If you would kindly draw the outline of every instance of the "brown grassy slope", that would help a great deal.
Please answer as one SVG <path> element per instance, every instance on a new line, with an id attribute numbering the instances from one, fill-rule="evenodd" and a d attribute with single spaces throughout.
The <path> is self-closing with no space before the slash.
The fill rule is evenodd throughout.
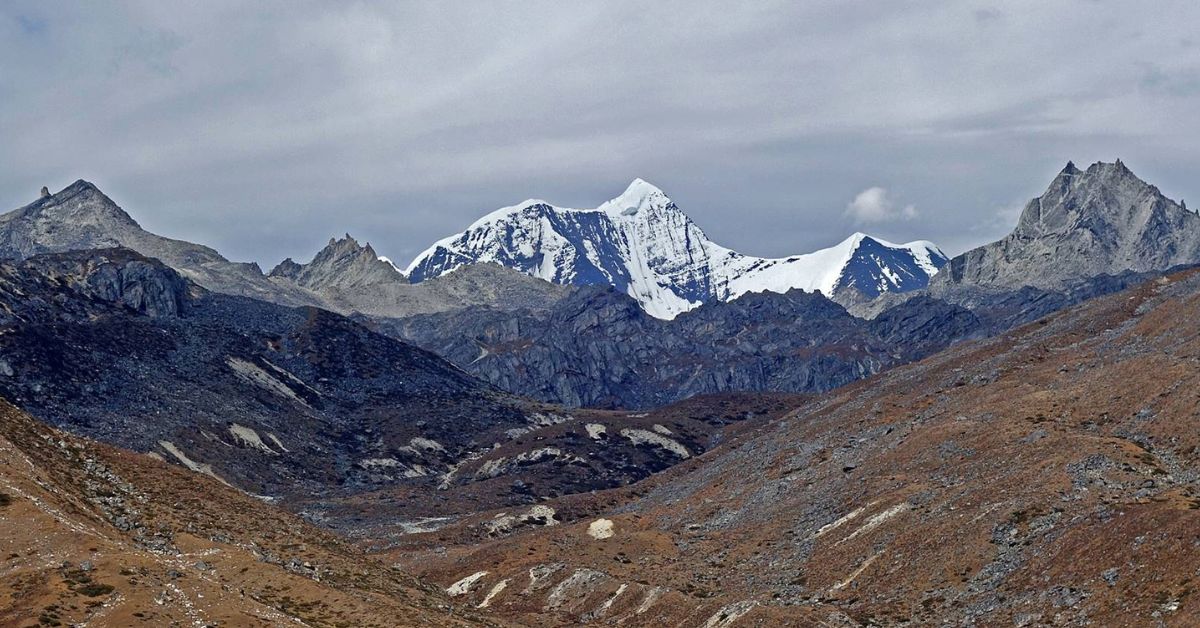
<path id="1" fill-rule="evenodd" d="M 629 625 L 839 625 L 931 623 L 998 625 L 1200 625 L 1200 410 L 1200 274 L 1192 271 L 1097 300 L 990 340 L 958 346 L 924 361 L 839 389 L 747 438 L 618 492 L 631 500 L 609 511 L 613 536 L 599 540 L 586 532 L 590 521 L 541 529 L 474 547 L 422 555 L 419 572 L 445 585 L 478 571 L 488 571 L 461 598 L 479 603 L 502 580 L 508 583 L 488 604 L 497 611 L 530 623 L 559 626 L 594 618 Z"/>
<path id="2" fill-rule="evenodd" d="M 0 401 L 0 626 L 69 625 L 111 626 L 220 625 L 232 626 L 311 625 L 319 626 L 478 625 L 478 618 L 454 612 L 440 593 L 355 551 L 352 547 L 282 511 L 213 480 L 151 458 L 99 445 L 49 428 L 6 403 Z"/>

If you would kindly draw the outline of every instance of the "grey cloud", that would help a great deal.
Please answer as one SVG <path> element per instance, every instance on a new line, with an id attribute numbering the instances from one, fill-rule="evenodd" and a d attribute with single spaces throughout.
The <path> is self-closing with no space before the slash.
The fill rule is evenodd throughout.
<path id="1" fill-rule="evenodd" d="M 1180 68 L 1169 71 L 1152 64 L 1145 64 L 1144 73 L 1139 84 L 1141 88 L 1153 96 L 1168 96 L 1178 98 L 1189 98 L 1200 94 L 1200 66 L 1193 66 Z"/>
<path id="2" fill-rule="evenodd" d="M 95 181 L 150 229 L 211 244 L 230 257 L 270 264 L 285 256 L 306 257 L 333 235 L 349 231 L 400 262 L 491 209 L 534 196 L 569 206 L 595 206 L 640 176 L 664 188 L 715 240 L 754 255 L 786 255 L 836 243 L 856 227 L 845 204 L 873 185 L 921 209 L 911 220 L 873 223 L 868 230 L 890 240 L 932 239 L 951 252 L 997 237 L 1011 228 L 996 209 L 1014 207 L 1040 192 L 1067 159 L 1081 163 L 1118 157 L 1171 196 L 1195 196 L 1197 101 L 1186 46 L 1200 10 L 1185 2 L 1157 4 L 1155 11 L 1118 3 L 1005 3 L 1003 15 L 988 3 L 876 4 L 871 12 L 839 2 L 757 3 L 735 8 L 725 3 L 360 3 L 276 2 L 263 4 L 138 2 L 96 4 L 18 1 L 0 9 L 0 208 L 31 201 L 42 184 L 59 188 L 80 177 Z"/>
<path id="3" fill-rule="evenodd" d="M 46 21 L 40 18 L 32 17 L 28 15 L 18 14 L 14 18 L 20 28 L 25 34 L 32 35 L 37 35 L 43 33 L 46 28 Z"/>

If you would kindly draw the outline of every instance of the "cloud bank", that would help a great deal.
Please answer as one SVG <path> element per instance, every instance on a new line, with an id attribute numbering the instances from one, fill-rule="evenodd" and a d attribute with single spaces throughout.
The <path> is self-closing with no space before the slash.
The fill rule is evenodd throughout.
<path id="1" fill-rule="evenodd" d="M 752 255 L 780 256 L 834 244 L 860 223 L 888 240 L 932 239 L 953 252 L 1000 236 L 1012 225 L 991 225 L 996 212 L 1037 195 L 1069 158 L 1081 163 L 1118 158 L 1173 197 L 1198 198 L 1200 77 L 1200 4 L 1168 1 L 1147 7 L 1114 1 L 878 3 L 868 12 L 842 2 L 673 3 L 519 3 L 131 2 L 93 3 L 15 0 L 0 8 L 0 209 L 32 202 L 42 184 L 58 190 L 79 177 L 95 181 L 150 230 L 212 244 L 229 257 L 270 265 L 287 255 L 304 260 L 333 235 L 349 231 L 400 263 L 494 208 L 534 196 L 569 206 L 597 206 L 638 176 L 663 187 L 717 241 Z M 902 192 L 900 204 L 881 191 L 847 212 L 847 200 L 873 187 Z"/>

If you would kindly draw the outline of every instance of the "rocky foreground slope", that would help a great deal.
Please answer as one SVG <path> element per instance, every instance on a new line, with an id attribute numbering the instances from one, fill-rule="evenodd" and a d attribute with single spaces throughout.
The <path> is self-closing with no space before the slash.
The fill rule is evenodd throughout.
<path id="1" fill-rule="evenodd" d="M 1196 564 L 1200 510 L 1200 369 L 1200 272 L 1189 270 L 1072 308 L 993 339 L 959 345 L 913 365 L 900 367 L 811 401 L 783 419 L 628 489 L 599 494 L 588 505 L 573 503 L 574 521 L 486 543 L 397 556 L 462 599 L 521 621 L 547 626 L 599 621 L 628 625 L 843 625 L 925 623 L 1000 625 L 1195 625 L 1200 619 Z"/>
<path id="2" fill-rule="evenodd" d="M 54 430 L 0 400 L 0 626 L 212 626 L 473 626 L 498 624 L 481 616 L 452 610 L 453 601 L 440 592 L 366 555 L 337 537 L 210 478 L 168 465 L 151 457 L 110 448 Z"/>

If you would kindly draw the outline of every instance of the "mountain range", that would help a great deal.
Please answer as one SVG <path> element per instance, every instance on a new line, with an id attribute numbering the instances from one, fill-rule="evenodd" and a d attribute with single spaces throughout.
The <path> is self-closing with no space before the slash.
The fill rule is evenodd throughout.
<path id="1" fill-rule="evenodd" d="M 532 200 L 489 213 L 462 232 L 433 244 L 403 269 L 349 236 L 333 239 L 306 265 L 287 259 L 265 276 L 255 263 L 232 263 L 210 248 L 145 232 L 123 209 L 85 180 L 0 217 L 0 256 L 19 259 L 38 253 L 122 246 L 163 261 L 200 285 L 214 291 L 259 298 L 286 305 L 314 305 L 345 313 L 390 318 L 449 311 L 471 306 L 547 310 L 573 287 L 599 285 L 630 295 L 649 315 L 668 320 L 708 302 L 730 301 L 750 292 L 818 291 L 858 313 L 876 312 L 931 285 L 932 294 L 947 297 L 961 287 L 1010 290 L 1026 286 L 1056 290 L 1077 279 L 1127 271 L 1144 272 L 1195 262 L 1200 255 L 1200 217 L 1138 178 L 1119 160 L 1080 170 L 1070 163 L 1054 178 L 1046 192 L 1026 205 L 1013 232 L 1001 240 L 948 259 L 935 245 L 922 241 L 898 245 L 859 233 L 821 251 L 775 259 L 747 256 L 714 243 L 672 200 L 654 186 L 638 178 L 619 196 L 593 209 L 570 209 Z M 932 279 L 944 265 L 948 272 Z"/>
<path id="2" fill-rule="evenodd" d="M 429 250 L 403 270 L 351 236 L 335 238 L 307 264 L 287 259 L 267 274 L 199 245 L 150 234 L 91 183 L 81 181 L 0 217 L 0 529 L 0 623 L 352 625 L 681 625 L 1104 624 L 1195 624 L 1193 535 L 1200 518 L 1200 459 L 1194 408 L 1200 219 L 1116 162 L 1064 168 L 1006 238 L 947 260 L 932 244 L 893 245 L 859 234 L 826 251 L 780 259 L 751 258 L 714 244 L 660 191 L 639 179 L 619 198 L 587 211 L 534 201 L 499 210 Z"/>
<path id="3" fill-rule="evenodd" d="M 415 258 L 406 270 L 411 280 L 418 283 L 472 264 L 490 261 L 554 283 L 573 285 L 608 285 L 631 296 L 651 315 L 667 320 L 707 302 L 731 300 L 749 292 L 786 292 L 792 289 L 819 291 L 831 297 L 853 289 L 870 299 L 884 292 L 912 290 L 923 287 L 947 258 L 934 244 L 922 241 L 898 245 L 857 233 L 835 246 L 810 253 L 777 259 L 750 257 L 714 243 L 661 189 L 636 178 L 621 195 L 593 209 L 568 209 L 534 199 L 492 212 L 469 226 L 467 230 L 439 241 Z"/>
<path id="4" fill-rule="evenodd" d="M 706 302 L 730 300 L 748 292 L 784 292 L 796 288 L 857 300 L 924 287 L 946 258 L 932 243 L 893 244 L 858 233 L 835 246 L 811 253 L 778 259 L 751 258 L 715 244 L 660 189 L 636 179 L 622 195 L 593 210 L 562 209 L 536 200 L 498 210 L 479 220 L 464 233 L 439 241 L 402 271 L 388 259 L 349 236 L 333 239 L 305 265 L 286 258 L 266 276 L 255 263 L 232 263 L 211 248 L 149 233 L 93 184 L 82 180 L 0 217 L 0 256 L 19 259 L 38 253 L 122 246 L 163 261 L 204 287 L 217 292 L 254 297 L 288 305 L 315 305 L 341 312 L 391 317 L 450 310 L 473 305 L 543 309 L 566 292 L 546 285 L 610 285 L 630 295 L 650 314 L 666 320 Z"/>
<path id="5" fill-rule="evenodd" d="M 714 244 L 660 189 L 636 179 L 623 194 L 593 210 L 563 209 L 535 200 L 492 212 L 463 232 L 433 245 L 402 272 L 394 263 L 348 235 L 333 239 L 307 264 L 286 259 L 265 276 L 255 265 L 230 262 L 209 248 L 147 233 L 92 184 L 81 181 L 0 218 L 0 256 L 19 259 L 43 252 L 125 246 L 163 262 L 212 292 L 254 297 L 287 306 L 314 306 L 353 316 L 374 330 L 426 348 L 507 392 L 569 406 L 649 408 L 697 394 L 742 391 L 822 392 L 927 354 L 960 340 L 993 334 L 1085 299 L 1121 289 L 1151 272 L 1197 260 L 1197 217 L 1117 163 L 1096 163 L 1083 172 L 1069 163 L 1042 196 L 1029 202 L 1014 232 L 1005 239 L 948 260 L 928 243 L 895 246 L 858 233 L 831 249 L 784 259 L 751 258 Z M 933 275 L 942 262 L 949 272 Z"/>

